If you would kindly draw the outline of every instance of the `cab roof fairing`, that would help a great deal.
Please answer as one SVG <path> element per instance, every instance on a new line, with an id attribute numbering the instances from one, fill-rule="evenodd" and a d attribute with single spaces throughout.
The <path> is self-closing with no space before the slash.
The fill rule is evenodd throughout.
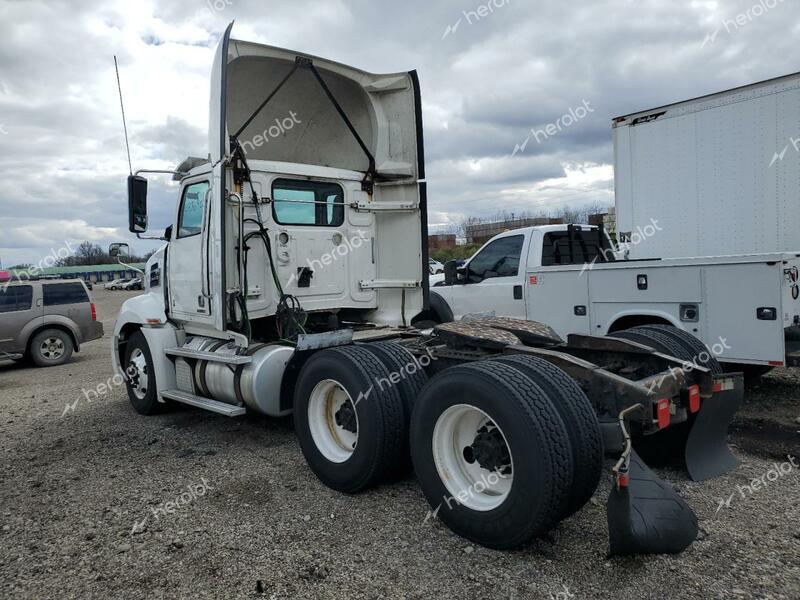
<path id="1" fill-rule="evenodd" d="M 418 92 L 415 73 L 373 74 L 332 61 L 280 48 L 230 39 L 225 76 L 227 83 L 225 100 L 227 135 L 237 131 L 294 67 L 298 57 L 312 62 L 349 119 L 375 160 L 377 175 L 380 179 L 418 180 L 424 178 L 421 156 L 421 137 L 418 133 Z M 366 172 L 369 166 L 368 158 L 309 68 L 300 66 L 238 137 L 249 159 L 321 166 Z M 222 86 L 221 66 L 215 61 L 212 77 L 212 89 L 209 139 L 212 156 L 221 129 L 214 124 L 214 110 L 220 108 L 221 100 L 214 101 Z"/>

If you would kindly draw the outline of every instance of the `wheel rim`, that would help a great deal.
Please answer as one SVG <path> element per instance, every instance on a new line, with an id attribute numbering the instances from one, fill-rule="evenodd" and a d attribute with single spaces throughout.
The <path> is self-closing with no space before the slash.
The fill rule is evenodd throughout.
<path id="1" fill-rule="evenodd" d="M 513 484 L 513 458 L 504 433 L 485 412 L 471 405 L 459 404 L 450 407 L 439 416 L 433 431 L 432 445 L 434 462 L 441 481 L 454 500 L 472 510 L 487 511 L 497 508 L 507 499 Z"/>
<path id="2" fill-rule="evenodd" d="M 311 392 L 308 407 L 308 417 L 310 433 L 317 448 L 324 457 L 332 462 L 342 463 L 348 460 L 354 452 L 358 441 L 358 417 L 353 400 L 345 388 L 338 382 L 328 379 L 318 383 Z"/>
<path id="3" fill-rule="evenodd" d="M 65 349 L 64 341 L 56 337 L 52 336 L 45 339 L 40 346 L 40 352 L 43 357 L 48 360 L 56 360 L 60 358 L 64 355 Z"/>
<path id="4" fill-rule="evenodd" d="M 139 399 L 144 399 L 147 393 L 148 385 L 147 362 L 144 354 L 141 349 L 135 348 L 131 353 L 127 370 L 128 384 L 135 396 Z"/>

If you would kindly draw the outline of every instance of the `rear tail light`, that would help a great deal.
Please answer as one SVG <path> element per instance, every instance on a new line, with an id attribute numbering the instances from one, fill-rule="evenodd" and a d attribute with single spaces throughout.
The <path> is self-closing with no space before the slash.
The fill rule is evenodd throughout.
<path id="1" fill-rule="evenodd" d="M 658 425 L 659 429 L 663 429 L 669 426 L 670 422 L 670 415 L 671 403 L 669 399 L 662 399 L 657 402 L 657 417 Z"/>
<path id="2" fill-rule="evenodd" d="M 689 409 L 691 413 L 697 413 L 700 409 L 700 405 L 701 401 L 700 390 L 698 385 L 692 385 L 689 389 Z"/>
<path id="3" fill-rule="evenodd" d="M 96 308 L 94 303 L 90 303 L 91 313 L 91 317 L 92 321 L 96 321 L 97 319 Z"/>

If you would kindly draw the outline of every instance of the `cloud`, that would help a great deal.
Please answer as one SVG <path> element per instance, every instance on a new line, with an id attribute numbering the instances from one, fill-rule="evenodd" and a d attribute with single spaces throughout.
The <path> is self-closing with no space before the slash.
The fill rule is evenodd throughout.
<path id="1" fill-rule="evenodd" d="M 376 73 L 417 69 L 421 78 L 431 224 L 449 224 L 471 216 L 613 202 L 611 120 L 615 116 L 792 72 L 800 54 L 793 40 L 800 21 L 788 1 L 730 34 L 724 28 L 711 43 L 702 44 L 707 35 L 752 6 L 754 1 L 676 3 L 665 0 L 600 0 L 582 3 L 495 1 L 493 11 L 478 20 L 464 16 L 486 2 L 459 0 L 392 2 L 388 0 L 276 0 L 268 5 L 256 0 L 145 0 L 134 4 L 120 0 L 83 3 L 65 0 L 0 0 L 0 178 L 0 258 L 4 264 L 35 261 L 70 235 L 98 242 L 130 241 L 142 252 L 153 246 L 131 238 L 126 227 L 125 178 L 128 172 L 112 56 L 119 58 L 134 168 L 173 168 L 188 155 L 205 156 L 210 69 L 216 44 L 228 21 L 236 19 L 235 36 L 324 56 Z M 151 180 L 149 205 L 154 232 L 161 230 L 173 220 L 177 189 L 166 177 Z M 514 147 L 586 100 L 595 110 L 585 118 L 541 143 L 531 139 L 523 152 L 512 157 Z M 443 38 L 443 32 L 460 20 L 459 28 Z"/>

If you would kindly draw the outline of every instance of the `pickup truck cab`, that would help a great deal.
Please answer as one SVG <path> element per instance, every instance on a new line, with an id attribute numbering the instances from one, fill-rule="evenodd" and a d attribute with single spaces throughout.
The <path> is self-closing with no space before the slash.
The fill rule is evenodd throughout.
<path id="1" fill-rule="evenodd" d="M 623 252 L 615 248 L 603 228 L 555 225 L 532 227 L 506 232 L 491 239 L 460 269 L 448 263 L 444 275 L 431 277 L 431 312 L 425 318 L 440 322 L 459 319 L 468 314 L 486 313 L 545 322 L 565 338 L 568 334 L 603 336 L 632 327 L 649 324 L 673 325 L 698 337 L 717 353 L 721 362 L 765 368 L 800 365 L 800 343 L 793 341 L 800 327 L 800 307 L 798 281 L 799 257 L 795 254 L 773 254 L 677 259 L 625 260 Z"/>

